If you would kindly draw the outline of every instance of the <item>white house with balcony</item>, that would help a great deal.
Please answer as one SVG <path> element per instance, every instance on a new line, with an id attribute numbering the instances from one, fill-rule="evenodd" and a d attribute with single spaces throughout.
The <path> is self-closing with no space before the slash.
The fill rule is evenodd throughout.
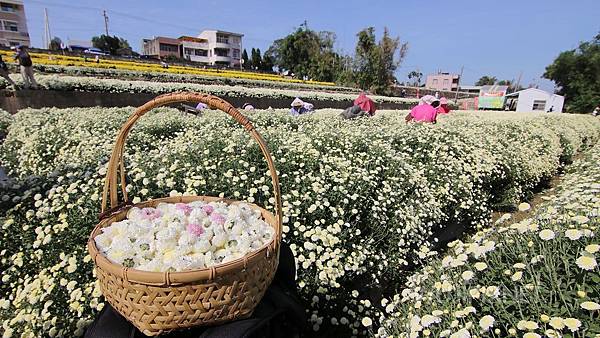
<path id="1" fill-rule="evenodd" d="M 207 39 L 187 36 L 182 36 L 177 39 L 181 42 L 182 57 L 188 60 L 204 64 L 212 64 L 209 56 L 209 44 Z"/>
<path id="2" fill-rule="evenodd" d="M 206 40 L 208 53 L 208 63 L 211 65 L 220 65 L 232 67 L 240 67 L 241 63 L 242 38 L 243 34 L 229 32 L 218 30 L 204 30 L 199 34 L 198 39 Z M 203 49 L 201 47 L 197 47 L 197 49 Z M 184 57 L 185 55 L 185 48 L 184 50 Z"/>

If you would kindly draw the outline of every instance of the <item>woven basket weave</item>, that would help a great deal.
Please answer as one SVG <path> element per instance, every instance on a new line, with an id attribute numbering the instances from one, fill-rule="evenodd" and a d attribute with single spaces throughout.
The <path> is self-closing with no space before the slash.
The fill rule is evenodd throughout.
<path id="1" fill-rule="evenodd" d="M 88 249 L 93 260 L 103 295 L 111 306 L 145 334 L 152 336 L 179 329 L 203 325 L 214 325 L 250 316 L 272 281 L 278 264 L 282 225 L 280 187 L 275 167 L 264 140 L 247 118 L 227 102 L 211 95 L 196 93 L 173 93 L 159 96 L 138 108 L 123 125 L 117 137 L 108 166 L 99 224 L 93 230 L 88 241 Z M 241 258 L 208 268 L 178 272 L 150 272 L 127 268 L 109 261 L 97 248 L 94 239 L 100 233 L 102 228 L 126 218 L 127 211 L 133 206 L 141 208 L 155 206 L 161 203 L 184 203 L 201 200 L 206 202 L 221 201 L 230 204 L 239 202 L 220 198 L 205 196 L 186 196 L 161 198 L 132 205 L 127 199 L 123 153 L 127 135 L 137 120 L 147 112 L 156 107 L 179 102 L 201 102 L 227 113 L 246 129 L 259 146 L 267 162 L 272 180 L 275 200 L 275 215 L 253 204 L 248 204 L 253 208 L 260 211 L 265 221 L 275 229 L 274 239 L 259 250 L 252 252 Z M 120 182 L 123 202 L 119 203 L 118 188 Z M 110 200 L 110 209 L 106 206 Z"/>

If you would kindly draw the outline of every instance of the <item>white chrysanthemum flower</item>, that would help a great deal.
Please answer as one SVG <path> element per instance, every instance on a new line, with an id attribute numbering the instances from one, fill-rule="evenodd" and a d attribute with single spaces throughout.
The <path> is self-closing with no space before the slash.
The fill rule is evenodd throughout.
<path id="1" fill-rule="evenodd" d="M 576 259 L 576 264 L 582 269 L 587 270 L 591 270 L 597 267 L 597 263 L 594 257 L 590 255 L 586 255 L 584 254 Z"/>
<path id="2" fill-rule="evenodd" d="M 474 266 L 477 271 L 481 271 L 485 270 L 488 266 L 486 263 L 482 262 L 478 262 L 474 264 Z"/>
<path id="3" fill-rule="evenodd" d="M 592 254 L 594 254 L 600 251 L 600 245 L 598 244 L 590 244 L 586 246 L 584 250 L 589 253 Z"/>
<path id="4" fill-rule="evenodd" d="M 565 318 L 563 322 L 564 322 L 564 324 L 571 332 L 575 332 L 576 331 L 580 328 L 582 324 L 581 321 L 575 318 Z"/>
<path id="5" fill-rule="evenodd" d="M 557 330 L 562 330 L 565 326 L 564 319 L 560 317 L 551 317 L 549 323 L 550 326 Z"/>
<path id="6" fill-rule="evenodd" d="M 521 320 L 517 323 L 517 327 L 519 330 L 526 331 L 530 331 L 535 330 L 539 328 L 539 325 L 535 322 L 533 321 Z"/>
<path id="7" fill-rule="evenodd" d="M 361 322 L 363 326 L 368 327 L 370 327 L 372 324 L 372 322 L 371 318 L 367 317 L 364 317 Z"/>
<path id="8" fill-rule="evenodd" d="M 530 204 L 528 203 L 522 202 L 524 203 L 519 204 L 518 206 L 518 210 L 522 212 L 530 210 L 531 208 Z"/>
<path id="9" fill-rule="evenodd" d="M 517 281 L 521 280 L 523 273 L 522 271 L 518 271 L 516 272 L 511 276 L 511 280 L 513 281 Z"/>
<path id="10" fill-rule="evenodd" d="M 591 311 L 595 311 L 600 310 L 600 304 L 597 303 L 592 301 L 587 301 L 580 304 L 581 309 L 582 308 Z"/>
<path id="11" fill-rule="evenodd" d="M 555 234 L 552 230 L 548 229 L 545 229 L 539 232 L 539 236 L 541 239 L 546 241 L 551 240 L 555 238 Z"/>
<path id="12" fill-rule="evenodd" d="M 565 231 L 565 236 L 570 239 L 573 240 L 577 240 L 583 236 L 583 233 L 580 231 L 576 229 L 569 229 Z"/>
<path id="13" fill-rule="evenodd" d="M 468 271 L 464 271 L 461 275 L 463 279 L 463 280 L 467 281 L 471 280 L 474 276 L 474 273 L 472 271 L 466 270 Z"/>
<path id="14" fill-rule="evenodd" d="M 490 328 L 494 326 L 495 321 L 494 317 L 490 315 L 484 315 L 479 321 L 479 325 L 481 329 L 485 332 L 489 331 Z"/>

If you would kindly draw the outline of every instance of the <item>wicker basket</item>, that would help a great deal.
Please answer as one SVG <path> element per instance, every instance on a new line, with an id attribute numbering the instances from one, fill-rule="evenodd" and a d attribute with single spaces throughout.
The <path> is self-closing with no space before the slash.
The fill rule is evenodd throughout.
<path id="1" fill-rule="evenodd" d="M 211 95 L 195 93 L 173 93 L 160 96 L 136 109 L 120 130 L 109 162 L 103 194 L 101 219 L 91 234 L 88 243 L 89 252 L 93 259 L 103 295 L 112 306 L 116 310 L 146 335 L 157 335 L 177 329 L 203 325 L 214 325 L 250 316 L 272 281 L 278 264 L 282 225 L 279 183 L 275 167 L 264 140 L 245 116 L 227 102 Z M 242 258 L 208 268 L 178 272 L 148 272 L 124 267 L 111 262 L 97 249 L 94 239 L 100 233 L 102 228 L 124 219 L 129 208 L 155 206 L 159 203 L 173 203 L 199 201 L 222 201 L 229 204 L 240 202 L 208 196 L 187 196 L 162 198 L 133 205 L 128 201 L 123 160 L 123 150 L 128 133 L 139 118 L 155 107 L 180 102 L 203 102 L 230 115 L 247 130 L 260 147 L 268 165 L 274 189 L 275 205 L 275 215 L 260 207 L 250 204 L 252 208 L 259 210 L 267 223 L 275 229 L 274 239 L 259 250 L 250 253 Z M 120 204 L 117 190 L 119 183 L 124 201 Z M 110 209 L 106 208 L 110 199 Z"/>

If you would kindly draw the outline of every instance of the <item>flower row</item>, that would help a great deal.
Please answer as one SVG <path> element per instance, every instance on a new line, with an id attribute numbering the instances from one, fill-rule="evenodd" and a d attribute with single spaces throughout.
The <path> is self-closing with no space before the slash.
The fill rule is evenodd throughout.
<path id="1" fill-rule="evenodd" d="M 298 265 L 297 281 L 304 304 L 310 312 L 310 328 L 341 336 L 366 334 L 370 318 L 377 319 L 379 295 L 392 295 L 400 290 L 407 272 L 421 259 L 431 258 L 436 247 L 462 229 L 476 229 L 489 226 L 491 209 L 513 208 L 546 182 L 579 151 L 599 141 L 600 124 L 591 117 L 560 114 L 513 114 L 459 113 L 441 118 L 437 125 L 405 124 L 403 112 L 387 111 L 368 119 L 342 120 L 338 110 L 323 110 L 309 116 L 289 117 L 286 111 L 254 111 L 249 117 L 268 143 L 281 178 L 284 240 L 290 245 Z M 16 114 L 0 151 L 0 160 L 19 183 L 1 193 L 1 252 L 0 317 L 4 330 L 25 336 L 70 336 L 79 334 L 104 304 L 84 245 L 97 217 L 107 163 L 116 134 L 133 108 L 26 109 Z M 209 111 L 201 117 L 190 116 L 164 107 L 142 117 L 128 137 L 125 158 L 128 194 L 135 203 L 153 198 L 184 195 L 218 196 L 255 203 L 272 211 L 274 202 L 268 169 L 259 148 L 227 114 Z M 495 295 L 497 290 L 483 284 L 478 289 L 481 294 Z M 479 253 L 493 249 L 490 244 L 482 243 Z M 440 287 L 450 288 L 442 280 Z"/>

